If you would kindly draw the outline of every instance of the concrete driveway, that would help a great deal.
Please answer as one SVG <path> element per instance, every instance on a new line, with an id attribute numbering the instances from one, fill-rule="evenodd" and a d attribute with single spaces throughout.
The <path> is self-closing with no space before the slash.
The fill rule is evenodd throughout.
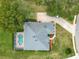
<path id="1" fill-rule="evenodd" d="M 37 21 L 44 22 L 50 22 L 54 21 L 55 22 L 61 26 L 65 29 L 72 34 L 74 33 L 74 30 L 72 24 L 69 23 L 62 18 L 60 17 L 52 17 L 47 15 L 46 12 L 41 13 L 43 12 L 39 13 L 37 13 Z"/>

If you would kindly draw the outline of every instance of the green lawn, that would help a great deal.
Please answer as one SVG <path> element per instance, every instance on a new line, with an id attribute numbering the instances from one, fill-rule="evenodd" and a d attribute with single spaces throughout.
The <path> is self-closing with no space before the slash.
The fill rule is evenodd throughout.
<path id="1" fill-rule="evenodd" d="M 57 35 L 55 39 L 56 39 L 54 43 L 53 50 L 51 50 L 58 54 L 58 55 L 59 56 L 62 57 L 58 59 L 60 59 L 70 57 L 68 56 L 73 56 L 74 54 L 73 46 L 72 45 L 72 41 L 71 34 L 64 29 L 58 25 L 56 26 L 56 30 L 57 32 L 56 33 Z M 55 57 L 56 59 L 58 58 L 57 57 L 57 56 L 53 56 Z M 54 55 L 53 52 L 52 54 Z"/>
<path id="2" fill-rule="evenodd" d="M 14 38 L 13 40 L 13 34 L 9 32 L 5 31 L 4 32 L 1 28 L 0 31 L 0 59 L 6 59 L 4 58 L 9 59 L 62 59 L 67 57 L 72 56 L 74 55 L 74 51 L 73 50 L 71 37 L 70 33 L 69 33 L 58 25 L 57 26 L 57 35 L 54 42 L 52 50 L 50 52 L 48 51 L 49 52 L 41 51 L 18 51 L 14 50 L 13 46 L 13 42 Z M 67 54 L 66 52 L 68 51 L 65 49 L 70 48 L 70 53 Z"/>

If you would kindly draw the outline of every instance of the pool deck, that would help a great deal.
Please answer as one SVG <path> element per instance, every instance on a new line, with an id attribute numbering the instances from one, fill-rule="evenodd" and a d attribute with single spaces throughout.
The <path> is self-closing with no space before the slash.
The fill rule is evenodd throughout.
<path id="1" fill-rule="evenodd" d="M 15 49 L 23 49 L 24 47 L 24 38 L 23 36 L 23 41 L 22 45 L 19 45 L 18 39 L 19 41 L 18 36 L 19 34 L 20 36 L 20 34 L 24 36 L 23 33 L 24 32 L 18 32 L 14 35 L 16 35 L 15 38 Z"/>

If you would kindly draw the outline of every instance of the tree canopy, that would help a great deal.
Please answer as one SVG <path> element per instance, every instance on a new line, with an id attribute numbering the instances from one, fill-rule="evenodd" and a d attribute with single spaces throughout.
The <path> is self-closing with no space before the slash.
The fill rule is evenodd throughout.
<path id="1" fill-rule="evenodd" d="M 23 3 L 23 1 L 19 0 L 20 1 L 16 0 L 1 0 L 0 3 L 0 27 L 4 28 L 4 30 L 15 31 L 18 29 L 24 29 L 22 28 L 23 26 L 23 22 L 26 18 L 30 18 L 33 17 L 33 12 L 35 12 L 31 10 L 33 10 L 30 6 Z"/>
<path id="2" fill-rule="evenodd" d="M 47 4 L 48 8 L 47 11 L 50 16 L 57 16 L 58 15 L 62 17 L 66 18 L 71 21 L 71 19 L 72 21 L 75 14 L 76 16 L 79 12 L 79 0 L 52 0 L 46 3 L 49 3 Z"/>

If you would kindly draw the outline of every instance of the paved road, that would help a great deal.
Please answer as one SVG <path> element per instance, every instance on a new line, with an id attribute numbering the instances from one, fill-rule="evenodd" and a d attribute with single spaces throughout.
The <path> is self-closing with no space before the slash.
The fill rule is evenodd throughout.
<path id="1" fill-rule="evenodd" d="M 79 14 L 77 17 L 76 29 L 75 36 L 76 46 L 78 54 L 79 54 Z"/>
<path id="2" fill-rule="evenodd" d="M 79 59 L 79 56 L 77 55 L 75 56 L 73 56 L 65 59 Z"/>
<path id="3" fill-rule="evenodd" d="M 72 24 L 69 23 L 62 18 L 58 17 L 59 18 L 55 17 L 51 17 L 49 16 L 45 13 L 37 13 L 37 21 L 46 22 L 50 22 L 54 21 L 55 22 L 61 26 L 65 29 L 72 34 L 73 32 L 73 28 Z"/>

